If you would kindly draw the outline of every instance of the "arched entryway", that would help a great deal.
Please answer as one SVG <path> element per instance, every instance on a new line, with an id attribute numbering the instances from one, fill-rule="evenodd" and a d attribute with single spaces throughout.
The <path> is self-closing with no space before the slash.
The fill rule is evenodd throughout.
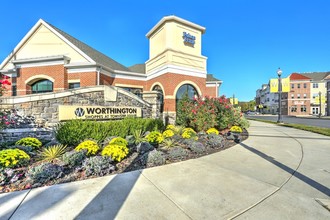
<path id="1" fill-rule="evenodd" d="M 44 79 L 37 81 L 32 84 L 31 85 L 31 90 L 32 94 L 38 93 L 53 92 L 53 82 L 47 79 Z"/>
<path id="2" fill-rule="evenodd" d="M 152 91 L 156 91 L 160 93 L 160 100 L 159 98 L 160 104 L 160 113 L 163 113 L 164 109 L 164 93 L 160 85 L 155 85 L 154 87 L 153 85 Z"/>
<path id="3" fill-rule="evenodd" d="M 185 96 L 183 95 L 188 95 L 189 100 L 190 99 L 193 99 L 197 97 L 198 97 L 198 93 L 196 89 L 193 85 L 189 84 L 185 84 L 181 85 L 177 91 L 176 96 L 176 106 L 180 100 Z"/>

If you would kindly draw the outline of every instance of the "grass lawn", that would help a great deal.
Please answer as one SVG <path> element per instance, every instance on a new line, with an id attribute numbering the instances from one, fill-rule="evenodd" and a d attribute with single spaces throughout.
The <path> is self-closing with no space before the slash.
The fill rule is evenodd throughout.
<path id="1" fill-rule="evenodd" d="M 279 124 L 276 122 L 266 120 L 258 119 L 250 119 L 248 120 L 253 120 L 267 123 L 276 124 L 282 126 L 294 128 L 298 129 L 312 132 L 328 136 L 330 136 L 330 128 L 325 128 L 313 126 L 297 124 L 293 124 L 287 123 Z"/>

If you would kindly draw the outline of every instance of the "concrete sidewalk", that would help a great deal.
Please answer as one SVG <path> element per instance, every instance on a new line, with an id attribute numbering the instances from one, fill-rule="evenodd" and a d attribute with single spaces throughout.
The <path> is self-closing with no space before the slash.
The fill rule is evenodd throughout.
<path id="1" fill-rule="evenodd" d="M 251 121 L 250 137 L 244 142 L 224 151 L 200 158 L 159 167 L 99 178 L 11 193 L 0 194 L 0 219 L 33 219 L 205 219 L 330 219 L 330 211 L 323 206 L 330 206 L 330 138 L 325 136 L 302 131 L 259 122 Z"/>

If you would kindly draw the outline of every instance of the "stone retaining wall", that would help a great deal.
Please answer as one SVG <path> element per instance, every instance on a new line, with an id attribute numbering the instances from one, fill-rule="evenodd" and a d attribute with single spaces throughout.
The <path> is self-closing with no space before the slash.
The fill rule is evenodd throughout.
<path id="1" fill-rule="evenodd" d="M 22 128 L 18 129 L 6 129 L 0 132 L 0 143 L 5 142 L 15 142 L 20 139 L 24 137 L 34 137 L 39 139 L 40 140 L 51 140 L 54 138 L 54 134 L 53 129 L 39 128 Z"/>
<path id="2" fill-rule="evenodd" d="M 95 86 L 93 87 L 89 87 L 81 88 L 59 92 L 40 94 L 36 94 L 12 97 L 0 97 L 0 110 L 14 110 L 20 118 L 33 117 L 32 122 L 29 122 L 28 128 L 21 127 L 25 131 L 23 132 L 18 129 L 9 131 L 8 129 L 0 132 L 0 142 L 7 140 L 15 140 L 21 137 L 32 136 L 39 137 L 52 137 L 53 127 L 59 122 L 58 115 L 58 111 L 59 105 L 102 106 L 123 106 L 140 107 L 142 110 L 142 118 L 160 118 L 158 98 L 157 99 L 158 93 L 147 94 L 146 101 L 135 95 L 123 89 L 111 86 Z M 44 128 L 44 130 L 40 130 L 40 128 Z M 19 126 L 15 128 L 20 128 Z"/>

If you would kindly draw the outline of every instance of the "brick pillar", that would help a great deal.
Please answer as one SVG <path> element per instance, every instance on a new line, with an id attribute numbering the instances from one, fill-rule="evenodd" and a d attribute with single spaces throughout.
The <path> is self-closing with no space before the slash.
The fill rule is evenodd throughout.
<path id="1" fill-rule="evenodd" d="M 146 91 L 142 93 L 143 97 L 143 101 L 144 100 L 150 104 L 152 105 L 152 110 L 151 117 L 154 118 L 161 118 L 160 107 L 161 105 L 160 100 L 161 94 L 159 92 L 155 91 Z"/>

